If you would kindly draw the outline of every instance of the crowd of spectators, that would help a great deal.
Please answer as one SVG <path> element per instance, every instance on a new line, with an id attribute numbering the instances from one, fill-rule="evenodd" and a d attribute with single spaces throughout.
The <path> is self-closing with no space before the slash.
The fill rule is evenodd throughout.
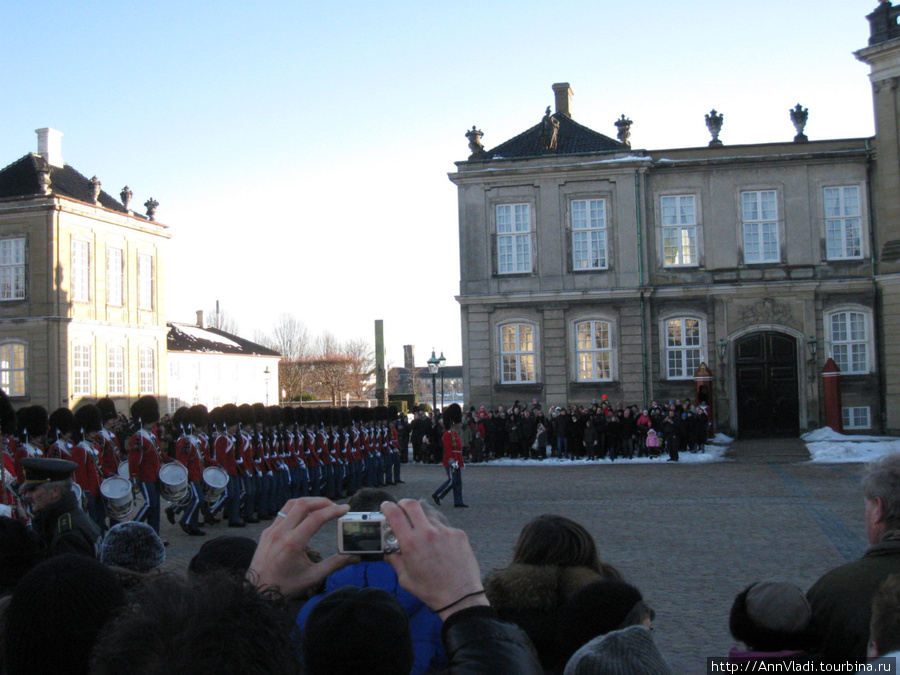
<path id="1" fill-rule="evenodd" d="M 475 463 L 504 458 L 541 460 L 552 457 L 566 459 L 625 459 L 666 456 L 676 462 L 681 452 L 702 453 L 712 431 L 706 403 L 674 400 L 663 403 L 654 400 L 647 406 L 614 404 L 604 397 L 588 406 L 550 407 L 546 412 L 536 398 L 529 405 L 515 401 L 509 408 L 499 404 L 496 410 L 471 406 L 464 416 L 460 433 L 467 461 Z M 440 415 L 431 415 L 424 411 L 415 411 L 409 430 L 414 462 L 434 463 L 439 462 L 443 452 L 440 440 L 445 429 Z"/>

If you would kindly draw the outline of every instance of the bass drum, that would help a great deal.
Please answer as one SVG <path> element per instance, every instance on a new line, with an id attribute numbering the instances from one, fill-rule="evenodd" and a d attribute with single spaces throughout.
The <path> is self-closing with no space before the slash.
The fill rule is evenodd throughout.
<path id="1" fill-rule="evenodd" d="M 205 500 L 212 505 L 217 501 L 226 490 L 229 478 L 226 472 L 222 469 L 218 467 L 208 467 L 203 470 L 202 479 L 203 477 L 203 491 Z"/>
<path id="2" fill-rule="evenodd" d="M 160 496 L 175 505 L 180 505 L 190 500 L 190 493 L 188 481 L 188 471 L 185 466 L 177 462 L 172 462 L 161 466 L 159 473 L 159 490 Z"/>
<path id="3" fill-rule="evenodd" d="M 112 519 L 121 521 L 126 520 L 130 516 L 134 509 L 134 501 L 130 481 L 119 476 L 114 476 L 106 479 L 101 483 L 100 492 L 105 501 L 107 515 Z"/>

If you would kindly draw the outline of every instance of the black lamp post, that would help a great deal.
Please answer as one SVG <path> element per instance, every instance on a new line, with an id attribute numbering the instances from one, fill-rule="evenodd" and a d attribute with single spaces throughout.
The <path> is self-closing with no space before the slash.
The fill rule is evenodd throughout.
<path id="1" fill-rule="evenodd" d="M 266 394 L 266 406 L 270 405 L 269 404 L 269 384 L 270 380 L 271 372 L 267 365 L 263 373 L 264 377 Z"/>
<path id="2" fill-rule="evenodd" d="M 427 361 L 427 365 L 432 378 L 433 392 L 433 408 L 436 416 L 437 407 L 436 403 L 437 399 L 436 394 L 436 376 L 440 366 L 440 361 L 436 356 L 433 348 L 431 356 Z"/>
<path id="3" fill-rule="evenodd" d="M 444 380 L 443 369 L 446 363 L 446 359 L 442 352 L 438 360 L 438 368 L 440 373 L 441 385 L 441 410 L 444 406 Z"/>

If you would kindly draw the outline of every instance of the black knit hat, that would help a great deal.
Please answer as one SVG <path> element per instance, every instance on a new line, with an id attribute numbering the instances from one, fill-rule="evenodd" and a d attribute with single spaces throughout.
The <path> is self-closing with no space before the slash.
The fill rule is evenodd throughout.
<path id="1" fill-rule="evenodd" d="M 126 598 L 117 576 L 102 563 L 86 556 L 63 554 L 51 558 L 36 566 L 19 581 L 8 607 L 3 639 L 8 673 L 45 673 L 88 674 L 92 648 L 102 628 L 117 609 L 125 605 Z"/>
<path id="2" fill-rule="evenodd" d="M 370 675 L 408 675 L 414 663 L 414 652 L 408 616 L 398 601 L 391 594 L 379 588 L 346 586 L 324 596 L 311 611 L 306 622 L 302 644 L 303 658 L 309 674 L 352 675 L 363 673 Z"/>
<path id="3" fill-rule="evenodd" d="M 743 642 L 752 650 L 763 651 L 804 650 L 810 646 L 810 627 L 812 615 L 810 606 L 803 591 L 794 584 L 786 582 L 765 581 L 752 584 L 736 596 L 729 616 L 729 628 L 734 638 Z"/>
<path id="4" fill-rule="evenodd" d="M 257 543 L 252 538 L 239 536 L 219 536 L 204 543 L 189 563 L 188 571 L 195 574 L 202 574 L 218 570 L 223 570 L 242 578 L 246 575 L 257 547 Z"/>
<path id="5" fill-rule="evenodd" d="M 107 565 L 125 568 L 134 572 L 145 573 L 158 568 L 165 562 L 166 556 L 164 543 L 152 528 L 145 523 L 134 521 L 127 521 L 113 526 L 104 537 L 101 552 L 101 561 Z"/>

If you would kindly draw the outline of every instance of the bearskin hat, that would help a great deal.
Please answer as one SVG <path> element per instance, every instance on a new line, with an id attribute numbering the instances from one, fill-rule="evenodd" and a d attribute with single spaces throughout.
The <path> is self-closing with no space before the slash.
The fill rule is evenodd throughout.
<path id="1" fill-rule="evenodd" d="M 294 414 L 297 425 L 305 425 L 307 422 L 307 409 L 301 406 L 294 408 Z"/>
<path id="2" fill-rule="evenodd" d="M 205 405 L 201 404 L 197 404 L 190 408 L 186 417 L 186 420 L 196 428 L 205 427 L 208 423 L 209 417 L 209 413 Z"/>
<path id="3" fill-rule="evenodd" d="M 319 422 L 321 410 L 314 408 L 307 408 L 306 411 L 307 426 L 317 426 Z"/>
<path id="4" fill-rule="evenodd" d="M 350 427 L 351 421 L 351 416 L 349 408 L 345 407 L 341 407 L 339 411 L 339 423 L 341 427 L 346 428 Z"/>
<path id="5" fill-rule="evenodd" d="M 276 405 L 272 405 L 267 408 L 268 426 L 277 426 L 282 423 L 282 411 L 281 407 Z"/>
<path id="6" fill-rule="evenodd" d="M 397 406 L 392 405 L 387 408 L 387 418 L 390 423 L 397 420 L 399 416 L 399 412 Z"/>
<path id="7" fill-rule="evenodd" d="M 443 414 L 446 421 L 449 426 L 461 423 L 462 419 L 462 412 L 461 408 L 458 404 L 454 403 L 449 405 L 444 409 Z"/>
<path id="8" fill-rule="evenodd" d="M 65 406 L 57 409 L 49 415 L 48 423 L 51 431 L 60 434 L 67 434 L 73 429 L 74 416 L 71 410 Z"/>
<path id="9" fill-rule="evenodd" d="M 226 427 L 230 427 L 240 423 L 240 415 L 238 407 L 234 403 L 229 403 L 222 406 L 222 422 Z"/>
<path id="10" fill-rule="evenodd" d="M 103 421 L 101 412 L 97 406 L 93 404 L 88 404 L 81 406 L 73 415 L 74 429 L 83 433 L 98 432 L 102 427 Z"/>
<path id="11" fill-rule="evenodd" d="M 19 410 L 17 415 L 20 437 L 39 437 L 44 436 L 47 432 L 49 423 L 47 410 L 43 406 L 37 405 L 33 405 Z"/>
<path id="12" fill-rule="evenodd" d="M 222 421 L 222 412 L 221 407 L 215 407 L 208 413 L 208 422 L 214 430 L 220 428 Z"/>
<path id="13" fill-rule="evenodd" d="M 154 396 L 149 395 L 145 395 L 136 400 L 131 407 L 131 415 L 134 420 L 140 420 L 140 424 L 149 424 L 159 421 L 160 417 L 158 401 Z"/>
<path id="14" fill-rule="evenodd" d="M 181 406 L 173 413 L 170 419 L 173 428 L 178 431 L 184 431 L 189 423 L 187 419 L 187 413 L 189 409 L 185 406 Z"/>
<path id="15" fill-rule="evenodd" d="M 264 427 L 268 425 L 268 416 L 266 406 L 262 403 L 258 402 L 251 405 L 253 409 L 256 423 L 258 424 L 262 423 Z"/>
<path id="16" fill-rule="evenodd" d="M 293 406 L 286 406 L 281 410 L 282 414 L 282 421 L 284 425 L 289 426 L 295 424 L 296 420 Z"/>
<path id="17" fill-rule="evenodd" d="M 249 404 L 244 403 L 239 406 L 238 407 L 241 425 L 247 427 L 251 427 L 255 424 L 256 418 L 254 408 Z"/>
<path id="18" fill-rule="evenodd" d="M 105 422 L 111 419 L 118 419 L 118 413 L 115 404 L 111 398 L 106 397 L 98 400 L 96 404 L 97 408 L 100 410 L 102 419 Z"/>
<path id="19" fill-rule="evenodd" d="M 7 435 L 11 435 L 16 433 L 17 429 L 16 413 L 11 404 L 8 397 L 4 391 L 0 388 L 0 433 Z"/>

